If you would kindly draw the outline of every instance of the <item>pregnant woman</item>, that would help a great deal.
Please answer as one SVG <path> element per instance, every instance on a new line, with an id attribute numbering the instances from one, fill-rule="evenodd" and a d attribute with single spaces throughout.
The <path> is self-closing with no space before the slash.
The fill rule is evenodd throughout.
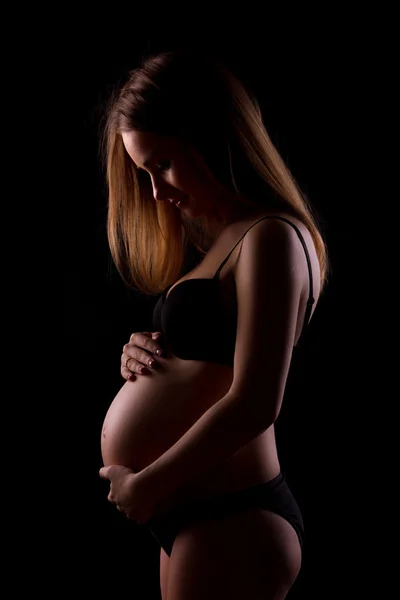
<path id="1" fill-rule="evenodd" d="M 315 216 L 267 134 L 258 103 L 237 77 L 217 60 L 184 50 L 147 56 L 113 97 L 108 109 L 104 136 L 109 196 L 108 237 L 113 259 L 123 279 L 142 293 L 160 295 L 154 309 L 153 329 L 162 333 L 159 344 L 149 335 L 134 334 L 124 348 L 122 372 L 127 380 L 109 407 L 100 436 L 104 467 L 99 474 L 112 483 L 108 498 L 128 517 L 149 528 L 160 546 L 160 581 L 163 600 L 284 599 L 301 569 L 304 528 L 301 512 L 280 469 L 273 426 L 279 415 L 291 363 L 328 277 L 328 252 Z M 190 242 L 204 257 L 192 271 L 183 274 L 185 251 Z M 132 376 L 152 355 L 154 362 L 147 375 Z M 161 345 L 165 356 L 152 354 Z"/>

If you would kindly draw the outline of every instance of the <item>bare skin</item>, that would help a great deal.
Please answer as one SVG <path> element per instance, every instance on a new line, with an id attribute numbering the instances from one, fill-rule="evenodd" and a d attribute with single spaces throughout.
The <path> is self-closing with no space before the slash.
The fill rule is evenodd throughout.
<path id="1" fill-rule="evenodd" d="M 291 525 L 280 516 L 268 511 L 254 509 L 240 514 L 204 524 L 192 526 L 178 533 L 170 559 L 161 548 L 160 559 L 160 575 L 163 600 L 178 600 L 228 597 L 233 600 L 245 597 L 250 599 L 265 598 L 283 599 L 298 574 L 301 562 L 301 552 L 297 535 Z M 154 357 L 156 365 L 148 376 L 138 376 L 136 381 L 125 383 L 110 406 L 103 425 L 101 444 L 104 465 L 119 464 L 138 472 L 153 462 L 170 447 L 216 402 L 229 391 L 233 378 L 233 367 L 214 363 L 178 359 L 163 339 L 166 358 Z M 264 433 L 238 452 L 227 462 L 203 476 L 193 480 L 170 499 L 161 512 L 192 499 L 205 498 L 219 493 L 237 490 L 273 479 L 280 471 L 273 424 Z M 188 278 L 212 278 L 219 266 L 248 227 L 264 215 L 284 216 L 297 225 L 304 237 L 310 255 L 314 282 L 315 311 L 319 295 L 319 263 L 310 233 L 299 220 L 282 213 L 266 212 L 239 217 L 225 213 L 229 224 L 225 226 L 202 262 L 176 284 Z M 195 215 L 209 210 L 208 197 L 218 197 L 219 193 L 208 180 L 209 188 L 196 192 L 197 174 L 190 171 L 187 180 L 179 179 L 181 171 L 177 170 L 161 181 L 155 171 L 150 171 L 156 200 L 177 200 L 187 188 L 189 195 L 184 210 Z M 222 300 L 228 313 L 235 313 L 235 268 L 241 248 L 240 242 L 220 273 Z M 144 165 L 146 153 L 155 138 L 134 137 L 126 139 L 127 150 L 137 165 Z M 296 331 L 296 342 L 301 333 L 308 294 L 308 272 L 304 250 L 299 242 L 299 251 L 304 255 L 304 285 Z M 229 588 L 226 577 L 243 569 L 244 584 L 242 588 L 236 584 Z M 200 582 L 208 582 L 212 557 L 214 585 L 203 588 Z M 263 561 L 266 554 L 277 558 L 267 567 Z M 210 343 L 219 343 L 217 331 Z M 250 591 L 251 579 L 257 584 Z M 197 561 L 190 563 L 190 556 L 195 557 Z M 188 574 L 184 581 L 182 571 Z M 220 546 L 221 535 L 225 542 Z"/>
<path id="2" fill-rule="evenodd" d="M 166 358 L 154 357 L 156 364 L 148 376 L 139 376 L 136 381 L 124 384 L 111 405 L 104 422 L 102 434 L 102 449 L 104 465 L 122 464 L 136 471 L 142 470 L 175 443 L 209 407 L 217 401 L 228 391 L 233 379 L 233 367 L 214 363 L 181 359 L 175 356 L 165 340 L 163 347 L 166 351 Z M 222 467 L 179 492 L 182 501 L 188 497 L 202 497 L 267 481 L 277 475 L 280 471 L 273 425 L 250 444 L 239 452 Z M 176 284 L 188 278 L 211 278 L 220 264 L 250 224 L 258 219 L 250 219 L 236 224 L 227 230 L 198 266 L 175 284 L 169 291 L 168 295 Z M 234 269 L 241 245 L 239 244 L 220 273 L 222 299 L 228 312 L 235 312 L 234 291 Z M 315 275 L 318 275 L 318 261 L 310 235 L 302 223 L 288 216 L 301 229 L 307 243 Z M 304 256 L 304 277 L 305 287 L 297 326 L 296 341 L 301 332 L 308 291 L 308 278 L 306 261 Z M 318 289 L 314 289 L 314 298 L 318 299 Z"/>

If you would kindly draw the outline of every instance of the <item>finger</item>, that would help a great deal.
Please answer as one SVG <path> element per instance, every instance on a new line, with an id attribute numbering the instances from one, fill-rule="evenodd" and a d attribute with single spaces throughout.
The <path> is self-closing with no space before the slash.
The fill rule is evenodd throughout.
<path id="1" fill-rule="evenodd" d="M 146 364 L 149 357 L 147 355 L 148 353 L 155 354 L 158 349 L 163 350 L 159 342 L 153 339 L 153 336 L 150 332 L 148 335 L 142 334 L 136 334 L 136 338 L 127 345 L 131 347 L 135 347 L 136 349 L 134 358 Z M 141 354 L 137 355 L 137 349 L 142 349 L 146 351 Z M 134 356 L 131 353 L 130 356 Z"/>
<path id="2" fill-rule="evenodd" d="M 137 377 L 136 373 L 135 373 L 126 367 L 124 363 L 123 363 L 121 367 L 121 374 L 123 378 L 131 381 L 135 381 L 136 377 Z M 129 365 L 130 364 L 134 361 L 129 361 Z"/>
<path id="3" fill-rule="evenodd" d="M 151 373 L 151 368 L 139 363 L 138 361 L 133 360 L 129 362 L 129 368 L 122 366 L 121 369 L 121 373 L 122 377 L 127 380 L 134 381 L 137 379 L 139 375 L 147 375 Z M 154 370 L 154 364 L 153 367 Z"/>
<path id="4" fill-rule="evenodd" d="M 131 381 L 135 381 L 137 378 L 136 374 L 131 371 L 125 367 L 122 367 L 121 370 L 121 374 L 124 379 Z"/>
<path id="5" fill-rule="evenodd" d="M 132 373 L 137 374 L 142 374 L 141 369 L 145 368 L 148 370 L 152 368 L 155 368 L 157 363 L 155 359 L 151 350 L 146 351 L 136 347 L 131 349 L 131 351 L 122 355 L 123 357 L 121 368 L 121 372 L 126 369 Z"/>
<path id="6" fill-rule="evenodd" d="M 128 344 L 124 346 L 122 355 L 121 356 L 121 373 L 124 372 L 124 373 L 129 372 L 134 373 L 138 372 L 138 368 L 141 366 L 147 365 L 149 358 L 148 353 L 136 346 L 132 344 Z"/>
<path id="7" fill-rule="evenodd" d="M 122 356 L 122 364 L 121 369 L 125 369 L 131 372 L 135 372 L 135 368 L 138 362 L 137 357 L 137 348 L 136 350 L 135 348 L 135 353 L 133 347 L 129 352 L 127 350 Z"/>
<path id="8" fill-rule="evenodd" d="M 108 479 L 111 480 L 113 472 L 112 466 L 107 466 L 109 467 L 102 467 L 99 471 L 99 476 L 104 479 Z"/>
<path id="9" fill-rule="evenodd" d="M 135 339 L 139 336 L 151 337 L 151 332 L 136 332 L 130 335 L 130 343 L 134 343 L 136 345 Z"/>

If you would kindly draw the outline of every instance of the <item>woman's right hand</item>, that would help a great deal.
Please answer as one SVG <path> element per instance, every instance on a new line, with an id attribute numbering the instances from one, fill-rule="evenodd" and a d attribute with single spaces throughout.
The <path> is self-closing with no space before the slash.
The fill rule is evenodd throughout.
<path id="1" fill-rule="evenodd" d="M 125 344 L 123 348 L 123 352 L 121 358 L 121 373 L 123 378 L 130 381 L 135 381 L 137 374 L 146 374 L 146 370 L 150 371 L 154 366 L 149 365 L 149 360 L 153 360 L 155 365 L 156 353 L 158 349 L 162 352 L 161 356 L 165 356 L 165 352 L 159 342 L 162 336 L 162 332 L 138 332 L 131 335 L 129 343 Z M 139 371 L 141 367 L 146 367 L 144 372 Z"/>

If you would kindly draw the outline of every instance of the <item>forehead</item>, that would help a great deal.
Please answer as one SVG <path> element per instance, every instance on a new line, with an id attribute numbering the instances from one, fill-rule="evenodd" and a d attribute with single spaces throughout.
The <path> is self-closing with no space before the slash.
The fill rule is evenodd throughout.
<path id="1" fill-rule="evenodd" d="M 158 154 L 165 152 L 169 153 L 175 151 L 179 144 L 177 139 L 172 137 L 163 136 L 156 133 L 148 132 L 131 131 L 127 132 L 123 132 L 122 137 L 124 145 L 128 153 L 137 165 L 144 165 L 147 161 L 151 160 L 152 156 Z"/>

